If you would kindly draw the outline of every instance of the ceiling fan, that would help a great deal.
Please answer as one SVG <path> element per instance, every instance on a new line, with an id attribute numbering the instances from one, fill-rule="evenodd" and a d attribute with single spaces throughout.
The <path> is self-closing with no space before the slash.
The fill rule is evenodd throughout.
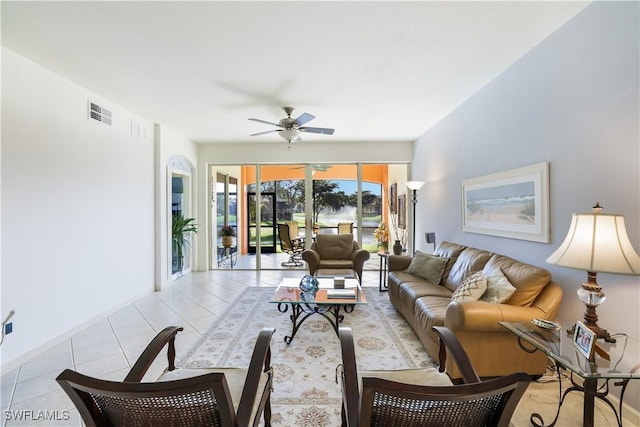
<path id="1" fill-rule="evenodd" d="M 315 118 L 316 117 L 308 113 L 304 113 L 294 119 L 290 116 L 294 112 L 294 107 L 284 107 L 283 109 L 287 115 L 287 117 L 282 119 L 277 123 L 255 118 L 249 118 L 249 120 L 272 125 L 279 127 L 276 129 L 252 134 L 249 136 L 255 136 L 269 133 L 276 132 L 284 139 L 290 143 L 299 141 L 302 139 L 299 133 L 303 132 L 332 135 L 335 129 L 302 126 Z"/>
<path id="2" fill-rule="evenodd" d="M 326 171 L 331 168 L 331 165 L 323 164 L 310 164 L 311 167 L 314 172 L 317 171 L 322 171 L 322 172 Z M 299 169 L 303 169 L 306 167 L 304 166 L 299 166 L 301 167 L 297 167 L 289 168 L 292 170 Z"/>

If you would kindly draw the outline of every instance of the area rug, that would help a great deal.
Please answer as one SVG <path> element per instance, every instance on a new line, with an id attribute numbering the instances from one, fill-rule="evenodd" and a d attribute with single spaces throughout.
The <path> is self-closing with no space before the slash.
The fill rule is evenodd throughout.
<path id="1" fill-rule="evenodd" d="M 291 344 L 285 344 L 284 337 L 291 334 L 290 308 L 285 314 L 278 311 L 278 304 L 268 302 L 275 288 L 250 288 L 218 318 L 196 344 L 178 361 L 178 366 L 189 368 L 200 367 L 247 367 L 259 331 L 264 327 L 276 327 L 272 342 L 272 363 L 274 370 L 274 389 L 272 393 L 272 426 L 340 426 L 341 396 L 340 384 L 336 382 L 336 368 L 341 362 L 340 344 L 337 335 L 327 320 L 319 315 L 311 316 L 300 328 Z M 373 288 L 365 288 L 368 304 L 356 306 L 353 312 L 345 314 L 342 325 L 352 328 L 358 365 L 358 369 L 402 369 L 435 366 L 410 327 L 389 302 L 388 295 Z"/>

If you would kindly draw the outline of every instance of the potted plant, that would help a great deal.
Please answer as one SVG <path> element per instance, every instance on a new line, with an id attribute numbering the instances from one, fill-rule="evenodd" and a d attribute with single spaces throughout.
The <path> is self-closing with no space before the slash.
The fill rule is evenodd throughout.
<path id="1" fill-rule="evenodd" d="M 236 234 L 235 228 L 229 225 L 223 225 L 220 230 L 220 234 L 222 237 L 222 243 L 224 247 L 231 247 L 233 244 L 233 238 Z"/>
<path id="2" fill-rule="evenodd" d="M 197 224 L 194 223 L 195 218 L 185 218 L 181 215 L 173 215 L 172 222 L 172 245 L 174 260 L 174 267 L 173 272 L 177 272 L 182 270 L 184 259 L 184 248 L 190 245 L 190 233 L 197 233 Z"/>
<path id="3" fill-rule="evenodd" d="M 379 246 L 379 251 L 384 253 L 388 253 L 389 241 L 389 231 L 386 222 L 381 222 L 378 227 L 374 231 L 374 238 Z"/>

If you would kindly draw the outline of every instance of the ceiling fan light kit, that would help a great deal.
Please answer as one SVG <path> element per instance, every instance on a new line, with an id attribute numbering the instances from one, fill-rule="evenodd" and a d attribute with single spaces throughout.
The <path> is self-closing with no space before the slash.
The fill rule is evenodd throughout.
<path id="1" fill-rule="evenodd" d="M 299 132 L 296 130 L 292 129 L 288 130 L 286 129 L 278 132 L 279 135 L 285 140 L 290 143 L 292 142 L 296 142 L 301 139 Z"/>
<path id="2" fill-rule="evenodd" d="M 294 107 L 284 107 L 283 109 L 287 115 L 287 117 L 282 119 L 277 123 L 255 118 L 249 118 L 249 120 L 271 125 L 279 127 L 276 129 L 252 134 L 249 136 L 255 136 L 269 133 L 276 132 L 285 140 L 290 143 L 302 140 L 300 133 L 303 132 L 330 135 L 334 134 L 334 129 L 329 128 L 307 127 L 302 126 L 316 117 L 308 113 L 304 113 L 295 119 L 290 116 L 294 112 Z"/>

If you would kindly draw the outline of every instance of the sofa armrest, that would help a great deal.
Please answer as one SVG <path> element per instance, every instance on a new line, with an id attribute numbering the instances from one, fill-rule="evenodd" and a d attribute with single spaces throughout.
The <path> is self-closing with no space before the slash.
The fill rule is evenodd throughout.
<path id="1" fill-rule="evenodd" d="M 556 283 L 551 280 L 545 287 L 533 303 L 532 306 L 537 308 L 546 314 L 543 316 L 538 317 L 549 320 L 555 320 L 563 297 L 563 289 Z"/>
<path id="2" fill-rule="evenodd" d="M 534 318 L 542 318 L 546 319 L 546 313 L 538 307 L 529 307 L 515 306 L 507 304 L 498 304 L 481 301 L 463 301 L 459 302 L 452 302 L 447 308 L 445 316 L 445 326 L 454 332 L 460 331 L 473 332 L 505 332 L 505 330 L 498 322 L 502 321 L 509 322 L 528 322 Z"/>
<path id="3" fill-rule="evenodd" d="M 388 255 L 388 271 L 401 271 L 406 270 L 409 266 L 413 258 L 408 256 L 396 255 Z"/>
<path id="4" fill-rule="evenodd" d="M 352 263 L 353 261 L 354 268 L 358 276 L 359 281 L 362 282 L 363 267 L 365 262 L 370 258 L 370 254 L 367 250 L 363 249 L 358 249 L 353 251 L 351 258 Z"/>
<path id="5" fill-rule="evenodd" d="M 312 276 L 318 268 L 320 261 L 320 254 L 313 249 L 308 249 L 302 252 L 302 259 L 308 263 L 309 268 L 309 272 Z"/>

